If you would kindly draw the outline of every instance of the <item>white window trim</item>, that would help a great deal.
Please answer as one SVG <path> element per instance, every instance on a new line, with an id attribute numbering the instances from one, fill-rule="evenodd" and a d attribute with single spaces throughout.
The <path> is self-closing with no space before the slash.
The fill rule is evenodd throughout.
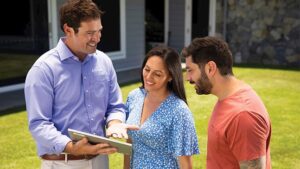
<path id="1" fill-rule="evenodd" d="M 210 0 L 209 3 L 209 34 L 208 32 L 209 36 L 215 36 L 216 24 L 216 0 Z"/>
<path id="2" fill-rule="evenodd" d="M 164 44 L 167 45 L 169 44 L 169 0 L 165 0 L 164 3 L 165 8 L 164 11 Z"/>
<path id="3" fill-rule="evenodd" d="M 184 46 L 186 46 L 190 44 L 192 35 L 190 34 L 192 34 L 191 30 L 192 26 L 192 0 L 185 0 L 185 19 L 184 32 L 185 30 L 184 37 Z"/>
<path id="4" fill-rule="evenodd" d="M 0 87 L 0 94 L 3 93 L 10 92 L 18 90 L 24 89 L 24 83 L 18 83 L 20 84 L 16 84 L 4 86 Z"/>
<path id="5" fill-rule="evenodd" d="M 106 52 L 107 55 L 113 60 L 125 59 L 126 57 L 126 16 L 126 4 L 125 0 L 120 0 L 120 44 L 120 51 Z"/>
<path id="6" fill-rule="evenodd" d="M 190 0 L 185 0 L 185 33 L 184 42 L 185 46 L 189 45 L 192 39 L 191 40 L 192 34 L 191 30 L 192 24 L 191 18 L 192 20 L 192 8 L 191 10 L 192 5 L 192 1 Z M 210 0 L 209 3 L 209 30 L 208 35 L 211 36 L 215 36 L 216 22 L 216 0 Z"/>
<path id="7" fill-rule="evenodd" d="M 57 4 L 56 0 L 47 0 L 48 15 L 48 19 L 49 39 L 49 49 L 51 49 L 55 47 L 58 41 L 58 27 L 57 10 Z"/>

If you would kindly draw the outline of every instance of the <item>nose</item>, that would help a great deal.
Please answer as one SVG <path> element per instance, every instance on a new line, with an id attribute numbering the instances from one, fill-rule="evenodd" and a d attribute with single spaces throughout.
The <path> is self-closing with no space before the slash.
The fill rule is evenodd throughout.
<path id="1" fill-rule="evenodd" d="M 189 74 L 187 73 L 185 77 L 185 80 L 189 82 L 190 84 L 194 84 L 194 82 Z"/>
<path id="2" fill-rule="evenodd" d="M 152 77 L 152 72 L 150 72 L 146 74 L 146 78 L 149 79 Z"/>
<path id="3" fill-rule="evenodd" d="M 100 43 L 101 33 L 100 31 L 99 31 L 94 33 L 93 32 L 92 40 L 98 43 L 99 41 Z"/>

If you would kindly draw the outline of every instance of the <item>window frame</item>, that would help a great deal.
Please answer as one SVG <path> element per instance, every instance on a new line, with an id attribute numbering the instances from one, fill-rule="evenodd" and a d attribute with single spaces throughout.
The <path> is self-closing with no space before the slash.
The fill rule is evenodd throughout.
<path id="1" fill-rule="evenodd" d="M 126 23 L 126 9 L 126 0 L 119 0 L 120 2 L 120 35 L 120 49 L 121 50 L 117 51 L 106 52 L 107 55 L 113 60 L 123 59 L 126 58 Z"/>

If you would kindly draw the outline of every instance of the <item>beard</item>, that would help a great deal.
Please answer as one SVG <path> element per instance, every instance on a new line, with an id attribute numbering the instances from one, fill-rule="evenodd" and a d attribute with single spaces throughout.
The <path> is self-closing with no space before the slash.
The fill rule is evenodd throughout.
<path id="1" fill-rule="evenodd" d="M 208 77 L 203 69 L 202 71 L 201 69 L 201 78 L 200 78 L 195 82 L 193 81 L 189 83 L 194 84 L 195 84 L 195 89 L 197 94 L 200 95 L 206 95 L 211 94 L 212 86 L 211 82 L 209 81 Z"/>

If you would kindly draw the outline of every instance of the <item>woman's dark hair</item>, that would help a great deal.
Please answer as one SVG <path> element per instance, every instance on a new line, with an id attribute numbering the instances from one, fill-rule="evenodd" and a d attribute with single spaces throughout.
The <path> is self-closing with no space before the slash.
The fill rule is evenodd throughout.
<path id="1" fill-rule="evenodd" d="M 183 100 L 186 104 L 187 103 L 185 90 L 184 87 L 183 80 L 183 76 L 181 66 L 181 62 L 180 57 L 177 51 L 169 47 L 163 46 L 159 46 L 152 49 L 147 53 L 142 65 L 141 74 L 142 88 L 144 88 L 143 72 L 143 68 L 144 68 L 148 59 L 154 56 L 157 56 L 161 58 L 164 62 L 169 72 L 172 79 L 168 84 L 167 86 L 169 90 L 173 92 L 176 96 Z"/>
<path id="2" fill-rule="evenodd" d="M 92 0 L 69 0 L 64 4 L 62 5 L 59 12 L 60 14 L 60 26 L 62 31 L 64 31 L 63 29 L 63 25 L 66 24 L 74 29 L 75 33 L 77 33 L 79 28 L 82 21 L 86 21 L 94 19 L 100 19 L 103 13 L 98 7 Z"/>
<path id="3" fill-rule="evenodd" d="M 233 65 L 232 54 L 226 42 L 219 38 L 213 37 L 208 36 L 208 37 L 199 38 L 195 38 L 190 45 L 185 48 L 182 51 L 182 56 L 187 57 L 191 56 L 194 63 L 198 64 L 199 68 L 200 67 L 210 61 L 214 61 L 216 64 L 218 68 L 221 75 L 233 75 L 232 67 Z"/>

